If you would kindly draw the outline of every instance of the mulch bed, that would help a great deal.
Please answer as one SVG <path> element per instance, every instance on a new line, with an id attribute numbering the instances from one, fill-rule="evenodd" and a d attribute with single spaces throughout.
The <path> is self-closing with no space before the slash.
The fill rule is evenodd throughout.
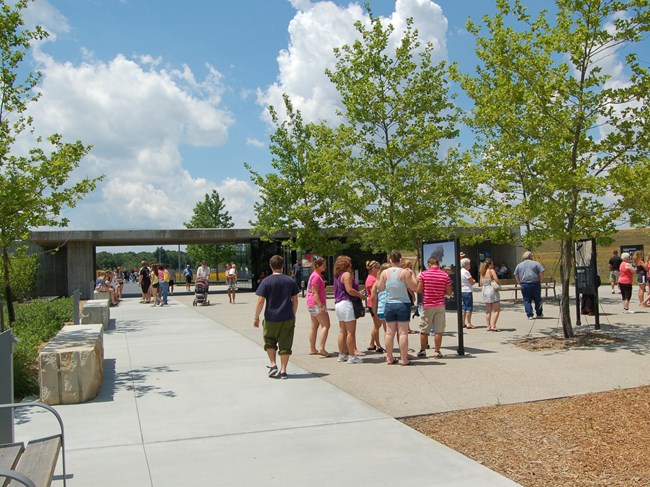
<path id="1" fill-rule="evenodd" d="M 554 336 L 534 337 L 511 341 L 513 344 L 530 351 L 567 350 L 581 348 L 589 348 L 623 342 L 626 341 L 620 338 L 602 333 L 590 332 L 580 334 L 576 334 L 573 338 L 565 339 L 564 336 Z"/>
<path id="2" fill-rule="evenodd" d="M 405 424 L 483 464 L 493 470 L 524 486 L 650 486 L 650 386 L 538 402 L 496 406 L 463 411 L 401 419 Z"/>

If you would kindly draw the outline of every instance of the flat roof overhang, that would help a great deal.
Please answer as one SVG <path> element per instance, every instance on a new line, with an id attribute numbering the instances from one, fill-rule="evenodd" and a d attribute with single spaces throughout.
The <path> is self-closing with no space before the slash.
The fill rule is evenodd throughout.
<path id="1" fill-rule="evenodd" d="M 90 231 L 76 230 L 31 231 L 28 241 L 45 248 L 64 245 L 69 242 L 82 242 L 91 243 L 96 246 L 162 245 L 209 244 L 219 243 L 228 244 L 244 243 L 261 238 L 260 234 L 252 233 L 250 229 L 240 229 L 230 228 L 226 229 L 202 228 L 203 229 L 149 230 L 144 229 L 136 230 L 94 230 Z M 269 238 L 286 239 L 292 235 L 288 232 L 282 232 L 270 236 Z"/>

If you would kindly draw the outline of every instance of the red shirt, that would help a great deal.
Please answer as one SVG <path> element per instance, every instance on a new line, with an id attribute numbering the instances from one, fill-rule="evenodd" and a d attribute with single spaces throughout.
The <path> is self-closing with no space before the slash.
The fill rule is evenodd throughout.
<path id="1" fill-rule="evenodd" d="M 375 276 L 369 274 L 365 282 L 365 288 L 367 295 L 367 305 L 368 307 L 372 307 L 372 298 L 373 300 L 372 292 L 372 288 L 377 280 Z"/>
<path id="2" fill-rule="evenodd" d="M 448 274 L 438 267 L 431 267 L 420 274 L 418 280 L 423 283 L 423 308 L 431 308 L 445 305 L 445 291 L 448 285 L 451 285 L 451 280 Z"/>
<path id="3" fill-rule="evenodd" d="M 633 284 L 633 275 L 632 270 L 627 268 L 628 262 L 622 262 L 619 269 L 620 273 L 618 280 L 618 283 L 623 284 Z"/>

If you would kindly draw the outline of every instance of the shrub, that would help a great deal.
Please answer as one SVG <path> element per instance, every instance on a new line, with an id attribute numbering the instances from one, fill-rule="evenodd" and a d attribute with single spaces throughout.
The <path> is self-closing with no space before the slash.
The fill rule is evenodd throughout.
<path id="1" fill-rule="evenodd" d="M 12 296 L 14 300 L 21 300 L 32 296 L 36 288 L 37 274 L 39 263 L 39 258 L 38 254 L 27 255 L 27 251 L 26 247 L 22 247 L 15 250 L 9 259 L 10 272 L 9 272 Z M 0 292 L 6 301 L 4 273 L 0 270 L 2 282 Z"/>
<path id="2" fill-rule="evenodd" d="M 16 303 L 16 321 L 13 327 L 13 333 L 19 341 L 14 348 L 13 364 L 14 368 L 14 393 L 16 397 L 38 394 L 37 360 L 39 348 L 53 337 L 62 327 L 64 322 L 72 320 L 73 310 L 73 298 L 61 298 L 52 301 L 42 300 L 36 300 L 24 303 Z"/>

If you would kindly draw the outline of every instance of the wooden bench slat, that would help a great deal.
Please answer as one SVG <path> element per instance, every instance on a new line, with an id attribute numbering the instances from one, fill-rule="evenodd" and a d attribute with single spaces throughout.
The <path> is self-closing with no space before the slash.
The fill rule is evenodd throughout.
<path id="1" fill-rule="evenodd" d="M 21 454 L 24 450 L 24 446 L 23 443 L 13 443 L 7 444 L 0 445 L 0 468 L 12 470 L 14 469 Z"/>
<path id="2" fill-rule="evenodd" d="M 29 442 L 20 458 L 15 470 L 21 473 L 32 480 L 37 487 L 49 487 L 51 483 L 58 458 L 59 451 L 61 447 L 61 437 L 56 435 Z M 9 487 L 17 487 L 21 485 L 19 482 L 10 482 Z"/>

